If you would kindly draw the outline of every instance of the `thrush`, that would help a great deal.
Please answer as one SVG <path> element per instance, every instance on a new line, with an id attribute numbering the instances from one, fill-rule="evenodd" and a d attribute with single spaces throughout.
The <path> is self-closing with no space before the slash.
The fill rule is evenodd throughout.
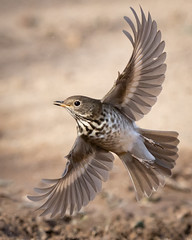
<path id="1" fill-rule="evenodd" d="M 123 72 L 118 74 L 118 77 L 110 91 L 100 100 L 78 95 L 70 97 L 62 101 L 57 101 L 53 103 L 68 110 L 77 123 L 77 137 L 73 147 L 66 157 L 67 159 L 66 167 L 61 178 L 52 180 L 44 179 L 45 183 L 52 184 L 48 187 L 34 189 L 41 195 L 31 196 L 27 197 L 33 201 L 45 200 L 44 204 L 39 208 L 44 210 L 41 215 L 51 214 L 51 218 L 59 214 L 62 218 L 66 213 L 71 214 L 79 211 L 84 206 L 94 199 L 97 193 L 101 191 L 102 181 L 106 181 L 113 166 L 114 153 L 119 157 L 128 171 L 136 194 L 136 199 L 139 200 L 144 196 L 148 197 L 161 186 L 164 185 L 166 176 L 171 176 L 171 170 L 174 166 L 178 155 L 178 133 L 174 131 L 162 131 L 148 130 L 137 127 L 135 123 L 148 113 L 156 101 L 158 96 L 162 89 L 162 84 L 165 77 L 166 66 L 165 61 L 166 57 L 166 53 L 164 52 L 165 42 L 161 40 L 161 32 L 157 30 L 157 24 L 151 17 L 150 13 L 146 16 L 141 7 L 141 21 L 133 8 L 131 8 L 136 21 L 136 25 L 129 17 L 123 17 L 132 29 L 132 34 L 126 31 L 123 31 L 130 41 L 133 47 L 132 55 L 128 63 Z"/>

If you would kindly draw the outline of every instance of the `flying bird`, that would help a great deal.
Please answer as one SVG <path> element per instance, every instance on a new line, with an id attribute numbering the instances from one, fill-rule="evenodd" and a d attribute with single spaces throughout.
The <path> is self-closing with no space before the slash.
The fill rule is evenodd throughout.
<path id="1" fill-rule="evenodd" d="M 76 120 L 77 126 L 77 137 L 71 150 L 66 157 L 67 161 L 65 169 L 61 178 L 48 180 L 47 178 L 43 180 L 51 186 L 44 188 L 34 188 L 40 195 L 32 196 L 28 196 L 29 200 L 36 201 L 45 200 L 44 204 L 39 208 L 43 210 L 42 215 L 51 214 L 51 217 L 58 215 L 62 218 L 66 213 L 71 214 L 79 211 L 84 206 L 94 199 L 97 193 L 101 191 L 102 185 L 102 181 L 106 181 L 113 166 L 114 157 L 112 153 L 117 155 L 127 169 L 134 188 L 137 200 L 139 200 L 144 196 L 148 197 L 161 186 L 164 185 L 166 176 L 171 176 L 171 170 L 174 166 L 175 162 L 178 157 L 178 133 L 174 131 L 166 131 L 148 130 L 137 127 L 135 122 L 139 120 L 150 111 L 162 89 L 162 84 L 165 77 L 166 66 L 165 61 L 166 57 L 166 53 L 164 52 L 165 42 L 161 40 L 161 33 L 157 28 L 156 21 L 153 21 L 149 12 L 146 17 L 141 7 L 141 21 L 133 8 L 131 9 L 135 18 L 135 25 L 129 17 L 124 17 L 132 31 L 132 35 L 128 31 L 123 31 L 133 46 L 133 51 L 130 60 L 122 73 L 119 73 L 117 79 L 109 92 L 100 100 L 78 95 L 70 97 L 62 101 L 55 101 L 54 104 L 65 108 L 72 116 Z"/>

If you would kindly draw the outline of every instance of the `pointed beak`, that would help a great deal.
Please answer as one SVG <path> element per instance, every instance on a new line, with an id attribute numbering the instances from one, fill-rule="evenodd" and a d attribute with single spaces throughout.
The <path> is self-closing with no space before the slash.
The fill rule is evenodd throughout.
<path id="1" fill-rule="evenodd" d="M 63 101 L 54 101 L 53 104 L 59 106 L 63 107 L 67 107 L 67 105 L 63 103 L 65 102 Z"/>

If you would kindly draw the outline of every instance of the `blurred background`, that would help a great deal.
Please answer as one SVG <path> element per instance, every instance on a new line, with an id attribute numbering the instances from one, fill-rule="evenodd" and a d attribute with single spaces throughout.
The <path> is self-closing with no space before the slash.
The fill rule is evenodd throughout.
<path id="1" fill-rule="evenodd" d="M 0 238 L 29 239 L 62 239 L 87 239 L 192 239 L 192 195 L 191 191 L 192 179 L 192 126 L 191 122 L 192 88 L 191 80 L 192 72 L 192 14 L 192 0 L 160 1 L 145 0 L 141 1 L 133 0 L 40 0 L 0 0 Z M 167 181 L 166 187 L 153 195 L 150 200 L 144 199 L 140 204 L 136 202 L 133 189 L 127 172 L 120 161 L 116 160 L 108 182 L 104 183 L 102 193 L 76 216 L 53 220 L 38 217 L 38 213 L 33 211 L 38 204 L 30 203 L 25 196 L 33 193 L 33 186 L 39 186 L 41 178 L 58 178 L 62 173 L 65 166 L 64 156 L 67 155 L 76 137 L 76 131 L 75 122 L 67 112 L 53 105 L 53 100 L 62 100 L 69 96 L 79 94 L 101 99 L 111 87 L 116 79 L 118 71 L 122 72 L 132 54 L 132 46 L 122 32 L 123 29 L 130 30 L 123 18 L 125 14 L 134 20 L 130 5 L 138 12 L 140 3 L 145 13 L 149 12 L 156 21 L 166 43 L 167 65 L 166 79 L 163 85 L 163 90 L 151 112 L 137 123 L 142 128 L 179 131 L 180 136 L 180 157 L 174 170 L 173 178 Z"/>

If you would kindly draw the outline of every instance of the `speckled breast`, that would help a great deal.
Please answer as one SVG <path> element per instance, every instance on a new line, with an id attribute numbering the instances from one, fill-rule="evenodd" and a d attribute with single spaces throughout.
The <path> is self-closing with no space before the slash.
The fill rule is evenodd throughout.
<path id="1" fill-rule="evenodd" d="M 110 151 L 117 153 L 126 152 L 133 142 L 135 137 L 135 130 L 131 121 L 125 116 L 117 109 L 107 104 L 103 104 L 101 113 L 99 118 L 92 120 L 88 120 L 78 119 L 78 131 L 79 135 L 85 135 L 90 141 L 104 149 Z"/>

